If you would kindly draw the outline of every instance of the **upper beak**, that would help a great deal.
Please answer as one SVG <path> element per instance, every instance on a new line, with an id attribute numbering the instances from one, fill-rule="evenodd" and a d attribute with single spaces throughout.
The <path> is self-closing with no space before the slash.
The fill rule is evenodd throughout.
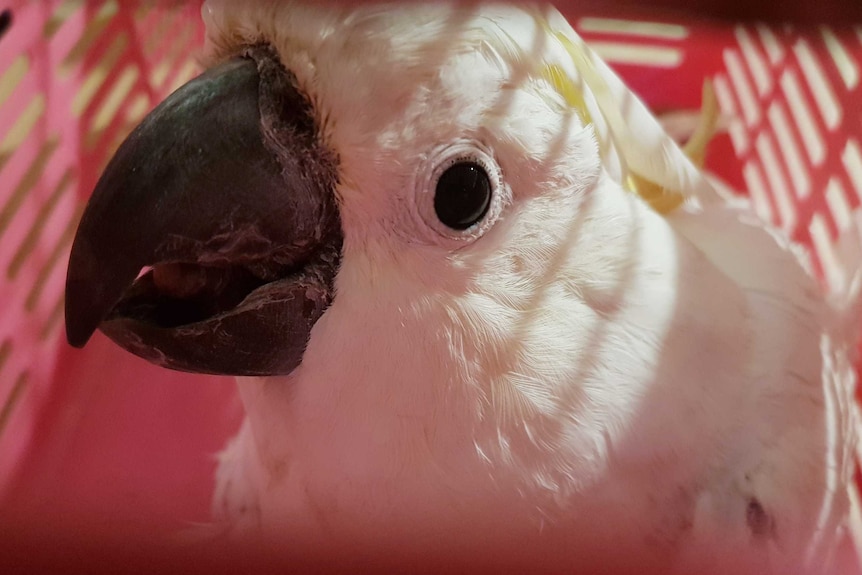
<path id="1" fill-rule="evenodd" d="M 337 176 L 334 156 L 322 145 L 310 104 L 299 92 L 291 77 L 267 48 L 253 48 L 245 56 L 221 64 L 179 89 L 155 109 L 120 147 L 101 178 L 84 213 L 71 251 L 66 288 L 66 320 L 68 341 L 82 347 L 98 327 L 126 350 L 166 367 L 195 372 L 234 375 L 288 374 L 299 364 L 313 326 L 331 302 L 341 247 L 341 234 L 334 192 Z"/>

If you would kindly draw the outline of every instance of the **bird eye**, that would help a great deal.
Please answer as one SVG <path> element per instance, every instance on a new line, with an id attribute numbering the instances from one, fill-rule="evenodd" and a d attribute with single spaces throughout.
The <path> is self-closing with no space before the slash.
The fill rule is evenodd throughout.
<path id="1" fill-rule="evenodd" d="M 499 220 L 504 210 L 511 202 L 511 190 L 503 179 L 503 172 L 494 155 L 483 143 L 474 140 L 461 139 L 441 144 L 418 157 L 412 190 L 410 214 L 416 225 L 409 229 L 411 239 L 444 245 L 448 248 L 458 249 L 483 237 Z"/>
<path id="2" fill-rule="evenodd" d="M 492 193 L 492 185 L 489 177 L 484 168 L 475 162 L 461 161 L 447 168 L 440 176 L 437 182 L 434 199 L 434 209 L 439 221 L 449 228 L 458 231 L 466 230 L 473 226 L 483 219 L 488 212 L 491 205 Z"/>

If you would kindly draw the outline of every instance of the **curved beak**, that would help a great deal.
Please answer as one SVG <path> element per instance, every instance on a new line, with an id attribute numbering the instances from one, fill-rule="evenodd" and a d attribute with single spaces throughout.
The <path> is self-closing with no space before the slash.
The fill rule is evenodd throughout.
<path id="1" fill-rule="evenodd" d="M 86 209 L 73 244 L 66 283 L 66 336 L 72 345 L 81 348 L 98 328 L 126 350 L 165 367 L 192 372 L 231 375 L 268 375 L 289 373 L 299 365 L 313 325 L 331 303 L 341 247 L 341 232 L 334 192 L 337 176 L 334 157 L 321 142 L 311 106 L 295 86 L 294 79 L 268 49 L 262 47 L 213 68 L 178 90 L 155 109 L 120 147 L 98 183 Z"/>

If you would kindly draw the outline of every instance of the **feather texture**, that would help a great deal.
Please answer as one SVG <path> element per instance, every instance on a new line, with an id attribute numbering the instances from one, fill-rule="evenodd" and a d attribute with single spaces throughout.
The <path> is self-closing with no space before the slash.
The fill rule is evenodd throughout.
<path id="1" fill-rule="evenodd" d="M 757 572 L 822 567 L 847 520 L 854 431 L 851 409 L 855 334 L 841 327 L 851 309 L 833 306 L 789 242 L 756 218 L 744 202 L 721 196 L 639 100 L 552 9 L 498 5 L 423 4 L 353 7 L 286 2 L 209 0 L 204 9 L 213 63 L 259 41 L 272 44 L 314 106 L 324 141 L 339 155 L 339 199 L 345 239 L 335 301 L 315 327 L 301 366 L 289 377 L 239 381 L 248 419 L 220 466 L 215 507 L 236 525 L 257 526 L 283 540 L 352 542 L 362 549 L 418 549 L 472 554 L 533 570 L 571 569 L 596 554 L 607 560 L 641 557 L 658 567 L 701 565 L 711 554 Z M 435 170 L 453 157 L 479 160 L 498 181 L 487 221 L 460 235 L 443 231 L 429 220 Z"/>

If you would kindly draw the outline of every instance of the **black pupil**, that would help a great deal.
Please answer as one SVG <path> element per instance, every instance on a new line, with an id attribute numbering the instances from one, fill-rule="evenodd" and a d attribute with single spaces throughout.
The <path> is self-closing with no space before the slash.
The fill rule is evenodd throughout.
<path id="1" fill-rule="evenodd" d="M 461 231 L 469 228 L 481 220 L 488 212 L 491 202 L 491 185 L 488 175 L 482 167 L 472 162 L 462 162 L 449 167 L 441 176 L 437 182 L 434 205 L 437 216 L 442 223 L 452 229 Z"/>

